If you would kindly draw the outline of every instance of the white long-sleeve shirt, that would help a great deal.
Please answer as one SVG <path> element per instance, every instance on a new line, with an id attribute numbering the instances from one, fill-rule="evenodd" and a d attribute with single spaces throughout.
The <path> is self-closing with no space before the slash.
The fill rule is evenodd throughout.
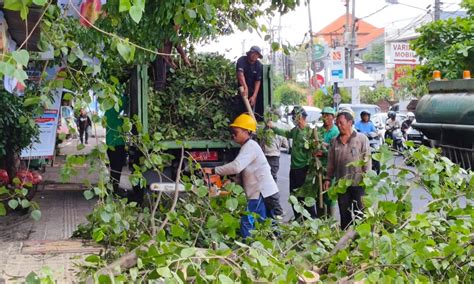
<path id="1" fill-rule="evenodd" d="M 243 187 L 246 193 L 248 199 L 258 199 L 261 193 L 264 198 L 279 192 L 278 188 L 271 174 L 270 167 L 264 154 L 258 143 L 250 139 L 243 145 L 242 145 L 238 155 L 233 161 L 225 165 L 217 167 L 215 169 L 216 174 L 223 175 L 233 175 L 242 173 Z"/>

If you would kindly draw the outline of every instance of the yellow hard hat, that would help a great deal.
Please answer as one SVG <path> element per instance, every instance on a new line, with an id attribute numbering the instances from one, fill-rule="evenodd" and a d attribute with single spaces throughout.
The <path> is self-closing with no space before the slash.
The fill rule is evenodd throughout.
<path id="1" fill-rule="evenodd" d="M 254 132 L 256 132 L 257 124 L 255 120 L 248 114 L 247 113 L 243 113 L 236 118 L 230 126 L 231 127 L 236 127 L 240 128 Z"/>

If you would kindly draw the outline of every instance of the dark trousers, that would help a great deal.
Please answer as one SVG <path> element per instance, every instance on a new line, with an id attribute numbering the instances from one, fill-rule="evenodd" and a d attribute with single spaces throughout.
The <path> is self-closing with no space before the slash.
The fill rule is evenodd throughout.
<path id="1" fill-rule="evenodd" d="M 279 168 L 280 161 L 280 157 L 278 156 L 266 156 L 266 158 L 270 166 L 271 170 L 271 174 L 276 183 L 277 180 L 277 175 Z"/>
<path id="2" fill-rule="evenodd" d="M 81 144 L 85 143 L 84 142 L 84 135 L 85 137 L 85 141 L 87 145 L 88 141 L 88 135 L 87 128 L 79 128 L 79 135 Z"/>
<path id="3" fill-rule="evenodd" d="M 308 167 L 303 167 L 305 168 L 297 169 L 290 169 L 290 182 L 289 180 L 290 193 L 292 193 L 298 188 L 302 186 L 305 182 L 306 177 L 308 169 Z M 304 207 L 310 214 L 312 218 L 317 218 L 316 205 L 312 205 L 314 206 L 308 206 L 310 207 L 304 206 Z M 300 217 L 300 213 L 296 212 L 293 207 L 293 209 L 295 217 L 296 220 Z M 298 200 L 302 205 L 305 198 L 303 197 L 297 197 Z"/>
<path id="4" fill-rule="evenodd" d="M 110 175 L 113 186 L 114 193 L 118 193 L 119 191 L 119 185 L 121 176 L 121 172 L 124 165 L 125 164 L 126 156 L 125 146 L 123 145 L 119 145 L 114 147 L 114 150 L 110 149 L 107 150 L 107 154 L 109 159 L 110 165 Z"/>
<path id="5" fill-rule="evenodd" d="M 265 198 L 264 197 L 264 202 L 266 209 L 266 213 L 267 217 L 269 217 L 275 219 L 276 216 L 282 216 L 283 214 L 283 210 L 280 203 L 280 196 L 279 192 L 278 192 L 274 194 Z"/>
<path id="6" fill-rule="evenodd" d="M 347 188 L 346 193 L 338 195 L 338 202 L 341 219 L 341 228 L 345 229 L 354 221 L 353 214 L 355 216 L 362 217 L 363 215 L 362 210 L 363 212 L 364 206 L 361 198 L 365 195 L 365 190 L 359 186 L 351 186 Z"/>

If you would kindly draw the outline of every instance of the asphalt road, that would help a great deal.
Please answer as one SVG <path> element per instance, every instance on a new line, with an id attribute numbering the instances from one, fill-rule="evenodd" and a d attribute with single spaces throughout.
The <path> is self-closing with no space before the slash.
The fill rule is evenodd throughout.
<path id="1" fill-rule="evenodd" d="M 281 203 L 284 211 L 284 220 L 286 221 L 290 220 L 293 216 L 293 210 L 288 202 L 289 194 L 289 179 L 290 159 L 290 155 L 282 153 L 280 157 L 280 168 L 278 174 L 278 178 L 277 183 L 280 190 Z M 432 198 L 426 191 L 421 188 L 416 188 L 411 191 L 411 199 L 413 206 L 413 212 L 422 212 L 424 207 Z M 403 163 L 403 157 L 398 156 L 394 158 L 394 162 L 398 165 Z M 393 200 L 396 198 L 390 193 L 386 195 L 385 194 L 384 199 L 389 200 Z M 338 209 L 336 204 L 336 212 L 334 217 L 339 220 L 339 214 Z"/>

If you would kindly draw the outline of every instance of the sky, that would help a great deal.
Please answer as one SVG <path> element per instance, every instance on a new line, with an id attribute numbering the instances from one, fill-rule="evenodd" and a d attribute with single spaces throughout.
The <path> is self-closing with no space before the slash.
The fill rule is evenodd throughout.
<path id="1" fill-rule="evenodd" d="M 434 6 L 434 0 L 399 0 L 399 4 L 391 4 L 384 8 L 387 4 L 385 0 L 355 0 L 355 13 L 356 17 L 360 18 L 371 15 L 363 20 L 377 27 L 384 27 L 387 29 L 399 28 L 404 27 L 412 22 L 415 18 L 426 14 L 426 7 L 429 5 Z M 232 35 L 220 38 L 214 42 L 198 47 L 198 51 L 217 52 L 223 54 L 230 59 L 235 59 L 240 56 L 253 45 L 258 45 L 262 48 L 264 52 L 269 50 L 269 44 L 262 39 L 256 32 L 251 33 L 247 31 L 245 32 L 238 32 Z M 306 5 L 302 4 L 290 13 L 281 16 L 281 38 L 283 45 L 287 42 L 293 45 L 301 44 L 305 39 L 305 34 L 309 31 L 308 8 Z M 345 0 L 311 0 L 311 8 L 312 26 L 313 32 L 317 32 L 345 13 L 346 9 L 344 5 Z M 462 0 L 444 0 L 442 6 L 442 10 L 447 11 L 455 11 L 459 9 L 459 4 Z M 277 27 L 279 23 L 279 14 L 272 19 L 272 26 Z M 268 27 L 268 20 L 260 19 L 260 23 L 264 24 Z M 300 0 L 304 4 L 307 0 Z M 415 6 L 416 8 L 408 6 Z"/>

